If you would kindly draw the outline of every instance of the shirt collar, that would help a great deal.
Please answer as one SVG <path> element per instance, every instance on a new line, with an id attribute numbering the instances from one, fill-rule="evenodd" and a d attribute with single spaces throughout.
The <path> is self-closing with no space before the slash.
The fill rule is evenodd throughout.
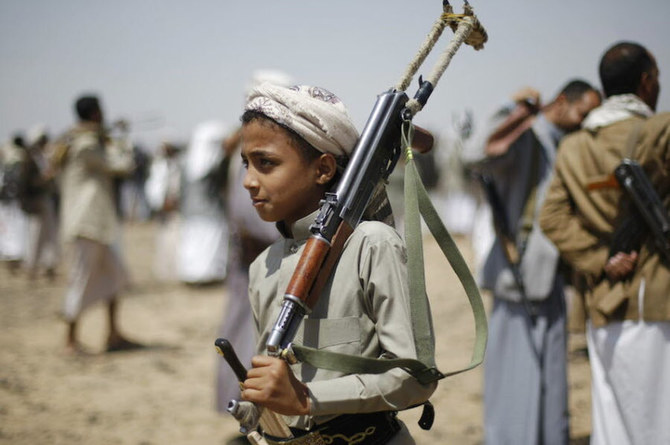
<path id="1" fill-rule="evenodd" d="M 276 224 L 278 230 L 283 237 L 287 239 L 293 239 L 296 241 L 303 241 L 311 236 L 310 226 L 313 224 L 320 209 L 317 210 L 302 218 L 295 222 L 292 227 L 288 228 L 282 220 Z"/>

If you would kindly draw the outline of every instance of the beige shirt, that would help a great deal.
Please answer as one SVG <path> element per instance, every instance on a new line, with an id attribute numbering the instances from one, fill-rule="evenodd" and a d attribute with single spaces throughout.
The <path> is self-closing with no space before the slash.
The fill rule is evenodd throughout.
<path id="1" fill-rule="evenodd" d="M 113 243 L 118 237 L 118 220 L 114 203 L 113 176 L 128 172 L 134 167 L 132 157 L 124 152 L 119 146 L 113 147 L 101 139 L 99 126 L 89 123 L 80 125 L 71 131 L 69 146 L 61 175 L 61 187 L 62 201 L 61 216 L 63 240 L 70 241 L 77 237 L 87 238 L 108 245 Z"/>
<path id="2" fill-rule="evenodd" d="M 614 230 L 627 213 L 620 208 L 623 190 L 615 187 L 604 187 L 589 191 L 588 184 L 605 183 L 626 154 L 626 142 L 636 122 L 643 122 L 639 140 L 632 157 L 646 169 L 657 192 L 668 208 L 670 200 L 670 113 L 663 113 L 643 121 L 638 117 L 623 120 L 602 128 L 596 132 L 581 130 L 565 138 L 559 148 L 554 176 L 540 215 L 540 224 L 548 238 L 556 245 L 564 259 L 584 278 L 586 285 L 584 292 L 589 316 L 594 326 L 602 326 L 612 321 L 642 318 L 647 321 L 670 321 L 670 268 L 657 251 L 643 244 L 631 279 L 612 282 L 605 277 L 603 269 L 608 259 Z"/>
<path id="3" fill-rule="evenodd" d="M 294 343 L 336 352 L 376 358 L 416 358 L 410 315 L 406 265 L 407 257 L 403 241 L 394 229 L 380 222 L 361 222 L 348 240 L 336 268 L 311 314 L 306 317 L 296 335 Z M 405 371 L 396 369 L 377 375 L 364 374 L 344 375 L 339 372 L 313 368 L 306 364 L 297 364 L 292 368 L 297 377 L 308 385 L 312 401 L 312 416 L 287 418 L 290 425 L 306 429 L 340 414 L 398 410 L 427 400 L 437 384 L 421 385 Z M 306 242 L 310 234 L 308 228 L 315 218 L 315 213 L 298 221 L 292 229 L 293 238 L 281 238 L 261 254 L 251 265 L 249 294 L 257 329 L 260 335 L 257 349 L 259 353 L 265 353 L 265 343 L 279 313 L 286 288 Z"/>

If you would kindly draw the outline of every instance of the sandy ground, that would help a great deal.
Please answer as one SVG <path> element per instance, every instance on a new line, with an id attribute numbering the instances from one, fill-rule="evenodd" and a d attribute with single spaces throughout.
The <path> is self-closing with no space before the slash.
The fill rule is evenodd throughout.
<path id="1" fill-rule="evenodd" d="M 13 275 L 4 267 L 0 268 L 0 423 L 0 443 L 23 445 L 47 444 L 105 444 L 142 445 L 175 444 L 223 445 L 237 434 L 237 422 L 214 411 L 214 374 L 217 357 L 213 345 L 227 300 L 225 284 L 197 288 L 157 282 L 151 274 L 154 233 L 154 223 L 138 223 L 125 226 L 125 256 L 133 275 L 133 285 L 121 306 L 121 327 L 131 337 L 149 345 L 145 350 L 108 354 L 102 353 L 106 328 L 105 312 L 100 308 L 91 309 L 82 319 L 81 331 L 83 343 L 96 354 L 85 357 L 70 357 L 63 354 L 65 327 L 58 315 L 64 291 L 66 268 L 61 266 L 56 280 L 51 282 L 43 278 L 30 282 L 22 275 Z M 463 366 L 469 362 L 474 335 L 472 318 L 467 300 L 457 279 L 431 239 L 426 239 L 428 291 L 433 309 L 438 345 L 437 355 L 438 367 L 444 371 Z M 417 426 L 420 408 L 400 413 L 420 444 L 478 444 L 482 442 L 482 370 L 478 369 L 443 380 L 431 400 L 436 408 L 436 421 L 431 431 L 425 432 Z M 590 382 L 587 358 L 578 351 L 585 345 L 582 336 L 572 335 L 569 344 L 570 415 L 572 443 L 587 443 L 590 427 Z M 458 239 L 464 256 L 472 261 L 467 239 Z"/>

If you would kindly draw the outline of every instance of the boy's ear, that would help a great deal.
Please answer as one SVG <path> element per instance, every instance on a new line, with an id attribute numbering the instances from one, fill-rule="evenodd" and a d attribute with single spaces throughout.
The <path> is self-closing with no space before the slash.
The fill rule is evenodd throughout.
<path id="1" fill-rule="evenodd" d="M 316 162 L 317 162 L 317 178 L 316 180 L 319 185 L 323 185 L 328 184 L 335 175 L 337 170 L 337 164 L 335 158 L 331 153 L 325 153 L 320 155 Z"/>

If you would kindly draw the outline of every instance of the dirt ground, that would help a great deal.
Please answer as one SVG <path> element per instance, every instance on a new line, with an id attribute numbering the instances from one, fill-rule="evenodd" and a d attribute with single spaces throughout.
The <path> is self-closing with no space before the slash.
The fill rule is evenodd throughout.
<path id="1" fill-rule="evenodd" d="M 154 237 L 154 223 L 136 223 L 125 226 L 125 258 L 132 272 L 133 284 L 121 306 L 121 327 L 131 337 L 150 346 L 144 350 L 72 358 L 63 354 L 65 326 L 58 315 L 65 287 L 66 267 L 61 265 L 56 281 L 51 282 L 44 278 L 29 282 L 24 275 L 11 275 L 6 267 L 0 267 L 0 425 L 0 443 L 22 445 L 48 444 L 141 445 L 176 444 L 222 445 L 237 435 L 237 422 L 214 411 L 214 391 L 216 355 L 213 345 L 227 299 L 225 284 L 201 287 L 156 282 L 151 272 Z M 463 290 L 433 241 L 427 238 L 426 247 L 428 290 L 431 300 L 438 344 L 437 356 L 438 366 L 443 372 L 469 363 L 474 333 L 471 313 Z M 432 431 L 423 431 L 416 425 L 421 409 L 399 413 L 420 444 L 478 444 L 482 442 L 482 369 L 478 369 L 443 380 L 432 398 L 437 413 Z M 580 352 L 584 345 L 583 336 L 571 335 L 569 346 L 570 413 L 572 444 L 588 443 L 590 429 L 590 379 L 587 359 Z M 104 308 L 94 308 L 83 316 L 81 330 L 83 343 L 94 352 L 102 351 L 106 326 Z M 458 239 L 465 258 L 471 262 L 470 248 L 466 239 Z"/>

